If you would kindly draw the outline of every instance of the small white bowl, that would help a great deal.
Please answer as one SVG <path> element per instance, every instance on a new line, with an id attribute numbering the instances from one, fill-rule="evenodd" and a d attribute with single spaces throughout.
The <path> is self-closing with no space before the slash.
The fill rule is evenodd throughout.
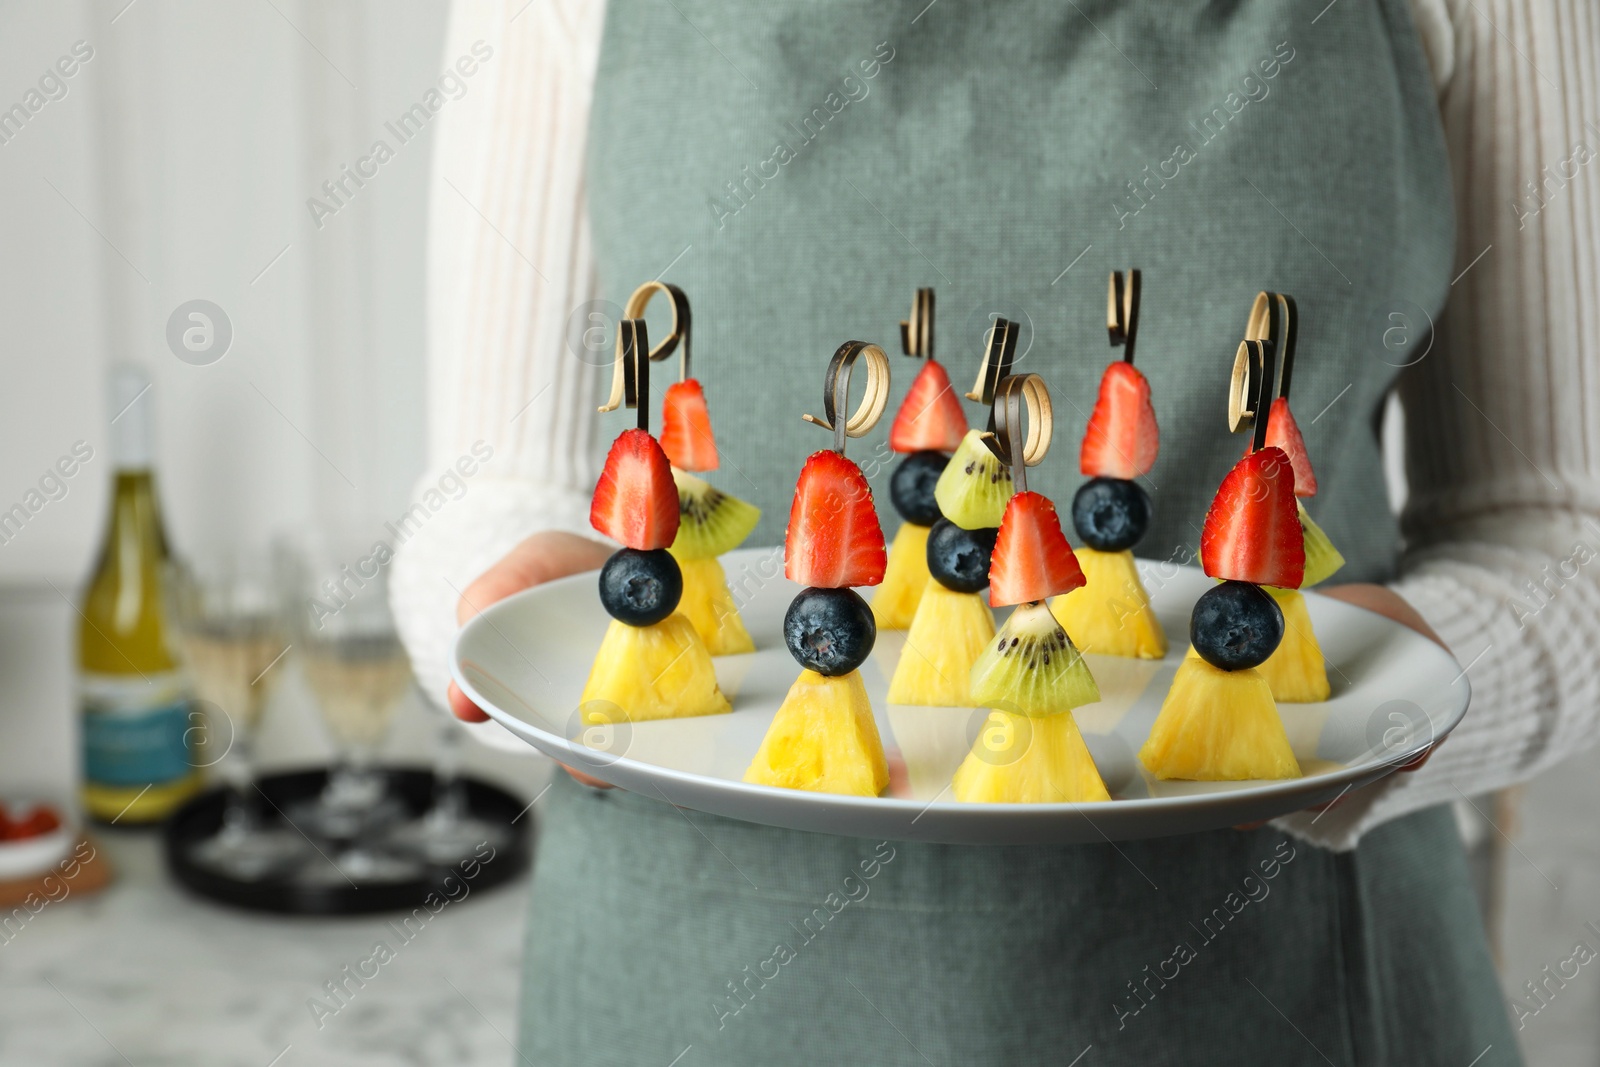
<path id="1" fill-rule="evenodd" d="M 70 824 L 64 823 L 54 830 L 14 841 L 0 841 L 0 881 L 15 881 L 43 875 L 68 855 L 75 839 L 75 830 Z"/>

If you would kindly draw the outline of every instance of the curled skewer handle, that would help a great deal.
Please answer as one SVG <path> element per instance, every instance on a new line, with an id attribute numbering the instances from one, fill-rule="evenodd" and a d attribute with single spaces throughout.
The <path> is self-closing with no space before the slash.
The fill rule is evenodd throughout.
<path id="1" fill-rule="evenodd" d="M 1048 452 L 1053 436 L 1053 408 L 1047 385 L 1039 374 L 1029 374 L 1006 376 L 997 386 L 991 410 L 989 429 L 982 437 L 990 451 L 1011 467 L 1016 492 L 1026 491 L 1026 467 L 1038 465 Z M 1024 410 L 1027 417 L 1024 435 Z"/>
<path id="2" fill-rule="evenodd" d="M 881 418 L 887 403 L 890 380 L 890 373 L 887 355 L 879 345 L 860 341 L 850 341 L 841 346 L 830 360 L 824 386 L 824 418 L 820 419 L 808 414 L 802 416 L 806 421 L 833 430 L 835 435 L 835 450 L 844 455 L 847 438 L 863 436 L 871 430 Z M 847 419 L 840 414 L 848 409 L 848 398 L 853 366 L 858 358 L 866 359 L 867 379 L 865 392 L 855 411 Z"/>
<path id="3" fill-rule="evenodd" d="M 1292 296 L 1280 293 L 1263 291 L 1258 293 L 1253 303 L 1245 334 L 1246 340 L 1261 340 L 1269 342 L 1275 350 L 1281 369 L 1277 384 L 1276 396 L 1287 399 L 1289 395 L 1297 341 L 1298 317 L 1297 305 Z"/>
<path id="4" fill-rule="evenodd" d="M 1266 340 L 1252 339 L 1241 342 L 1237 351 L 1229 391 L 1229 425 L 1232 433 L 1246 428 L 1254 430 L 1250 452 L 1265 447 L 1269 420 L 1268 415 L 1272 402 L 1272 389 L 1275 367 L 1274 346 Z"/>
<path id="5" fill-rule="evenodd" d="M 985 352 L 973 390 L 965 394 L 967 398 L 989 406 L 994 402 L 995 392 L 1000 382 L 1010 375 L 1020 330 L 1016 323 L 1000 317 L 986 333 Z"/>
<path id="6" fill-rule="evenodd" d="M 1269 415 L 1273 394 L 1275 350 L 1271 342 L 1251 342 L 1258 346 L 1260 365 L 1260 374 L 1256 399 L 1256 417 L 1254 421 L 1252 452 L 1265 447 L 1266 437 L 1270 422 Z"/>
<path id="7" fill-rule="evenodd" d="M 1228 428 L 1230 433 L 1236 433 L 1253 427 L 1256 414 L 1256 397 L 1258 389 L 1259 346 L 1263 343 L 1256 340 L 1241 341 L 1236 351 L 1228 392 Z"/>
<path id="8" fill-rule="evenodd" d="M 1141 296 L 1141 271 L 1134 269 L 1127 272 L 1111 271 L 1108 285 L 1108 311 L 1107 322 L 1110 346 L 1124 348 L 1123 360 L 1131 364 L 1134 360 Z"/>
<path id="9" fill-rule="evenodd" d="M 649 354 L 650 361 L 664 360 L 681 346 L 680 365 L 680 381 L 688 378 L 690 373 L 692 327 L 692 315 L 687 295 L 676 285 L 654 280 L 640 285 L 630 296 L 624 309 L 623 318 L 642 320 L 648 304 L 657 293 L 666 294 L 672 309 L 672 321 L 670 332 Z"/>
<path id="10" fill-rule="evenodd" d="M 649 413 L 649 348 L 645 322 L 641 319 L 624 319 L 619 324 L 611 392 L 607 403 L 599 407 L 600 412 L 610 412 L 622 406 L 638 409 L 638 428 L 648 431 Z"/>
<path id="11" fill-rule="evenodd" d="M 925 357 L 931 361 L 934 357 L 934 320 L 935 298 L 933 289 L 925 287 L 916 289 L 909 320 L 902 320 L 899 325 L 904 355 L 918 358 Z"/>

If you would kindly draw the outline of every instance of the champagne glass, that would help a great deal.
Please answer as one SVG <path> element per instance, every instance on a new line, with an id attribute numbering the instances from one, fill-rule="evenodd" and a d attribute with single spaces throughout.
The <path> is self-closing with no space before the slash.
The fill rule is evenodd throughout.
<path id="1" fill-rule="evenodd" d="M 304 816 L 323 834 L 342 843 L 337 867 L 351 878 L 386 879 L 413 876 L 416 864 L 384 853 L 370 844 L 374 835 L 403 816 L 403 805 L 389 791 L 387 778 L 376 760 L 401 699 L 412 682 L 412 673 L 390 611 L 386 570 L 369 558 L 364 566 L 303 550 L 296 578 L 296 637 L 305 677 L 318 703 L 335 752 L 334 764 L 321 797 L 295 816 Z"/>
<path id="2" fill-rule="evenodd" d="M 432 807 L 420 817 L 397 828 L 391 838 L 394 844 L 436 865 L 449 865 L 474 853 L 480 845 L 487 843 L 498 849 L 509 841 L 510 833 L 506 827 L 472 816 L 461 772 L 461 753 L 464 731 L 449 713 L 440 713 L 434 750 L 434 787 Z M 425 708 L 435 708 L 419 685 L 417 692 Z"/>
<path id="3" fill-rule="evenodd" d="M 251 881 L 266 877 L 304 859 L 310 846 L 291 829 L 264 827 L 256 799 L 254 743 L 262 713 L 281 670 L 280 663 L 289 645 L 283 618 L 279 577 L 266 552 L 237 551 L 172 563 L 168 589 L 180 647 L 207 719 L 203 764 L 216 764 L 227 788 L 221 832 L 196 847 L 194 860 L 232 877 Z"/>

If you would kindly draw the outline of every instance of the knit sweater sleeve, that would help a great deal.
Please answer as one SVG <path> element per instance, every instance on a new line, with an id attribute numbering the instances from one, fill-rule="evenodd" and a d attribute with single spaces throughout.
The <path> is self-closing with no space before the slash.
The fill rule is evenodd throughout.
<path id="1" fill-rule="evenodd" d="M 1430 352 L 1401 378 L 1408 499 L 1401 518 L 1408 544 L 1394 588 L 1419 610 L 1464 666 L 1473 691 L 1469 715 L 1421 770 L 1395 775 L 1320 815 L 1301 814 L 1279 821 L 1285 829 L 1332 848 L 1350 848 L 1365 830 L 1410 811 L 1521 782 L 1600 738 L 1600 230 L 1600 10 L 1589 0 L 1416 0 L 1418 21 L 1437 78 L 1457 202 L 1457 274 Z"/>
<path id="2" fill-rule="evenodd" d="M 587 501 L 598 472 L 595 408 L 596 376 L 609 358 L 585 344 L 586 313 L 596 285 L 587 225 L 584 168 L 589 110 L 605 5 L 587 0 L 454 0 L 444 54 L 453 58 L 481 38 L 494 53 L 473 78 L 472 91 L 439 115 L 432 164 L 428 242 L 428 469 L 419 481 L 417 499 L 443 501 L 400 531 L 391 585 L 398 624 L 424 689 L 442 703 L 460 592 L 520 539 L 542 529 L 591 535 Z M 457 498 L 438 496 L 438 484 L 465 455 L 474 472 Z M 532 752 L 493 722 L 470 727 L 486 743 Z"/>

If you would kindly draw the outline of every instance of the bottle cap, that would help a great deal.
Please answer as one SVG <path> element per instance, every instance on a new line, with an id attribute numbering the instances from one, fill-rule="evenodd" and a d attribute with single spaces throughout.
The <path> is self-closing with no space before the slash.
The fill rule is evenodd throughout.
<path id="1" fill-rule="evenodd" d="M 110 386 L 111 450 L 114 465 L 120 469 L 143 469 L 152 465 L 151 429 L 154 423 L 151 390 L 152 382 L 147 372 L 135 365 L 123 363 L 112 366 Z"/>

